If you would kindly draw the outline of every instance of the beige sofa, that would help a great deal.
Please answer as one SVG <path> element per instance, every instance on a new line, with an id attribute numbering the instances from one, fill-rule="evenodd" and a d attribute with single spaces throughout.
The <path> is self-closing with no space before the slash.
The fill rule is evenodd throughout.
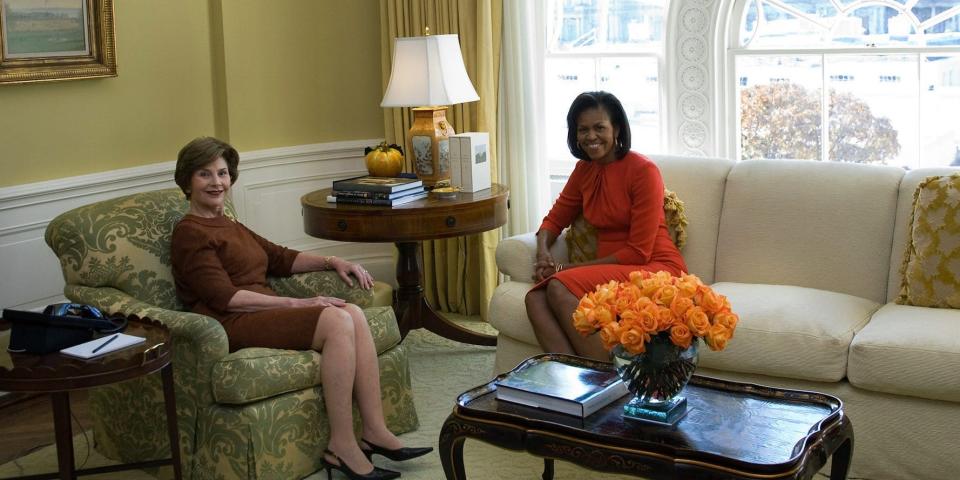
<path id="1" fill-rule="evenodd" d="M 720 159 L 655 156 L 667 187 L 677 192 L 687 207 L 689 240 L 682 252 L 690 270 L 730 299 L 742 322 L 725 352 L 701 351 L 698 373 L 766 385 L 818 391 L 841 397 L 855 428 L 855 442 L 851 476 L 872 479 L 953 479 L 960 475 L 960 459 L 956 454 L 960 431 L 960 310 L 922 308 L 895 304 L 916 186 L 927 176 L 955 173 L 956 168 L 905 170 L 894 167 L 807 161 L 732 161 Z M 497 248 L 497 265 L 509 279 L 495 290 L 489 309 L 490 322 L 499 330 L 495 369 L 499 372 L 508 370 L 526 357 L 541 352 L 525 314 L 523 298 L 530 286 L 535 250 L 535 237 L 530 233 L 503 240 Z M 557 242 L 555 255 L 565 256 L 564 241 Z"/>

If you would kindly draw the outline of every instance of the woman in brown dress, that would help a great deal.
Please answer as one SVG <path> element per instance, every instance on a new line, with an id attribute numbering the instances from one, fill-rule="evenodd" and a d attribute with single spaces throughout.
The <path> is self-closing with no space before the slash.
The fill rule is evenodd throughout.
<path id="1" fill-rule="evenodd" d="M 400 473 L 373 466 L 370 459 L 374 453 L 396 460 L 405 460 L 429 453 L 433 448 L 405 448 L 400 440 L 389 431 L 383 418 L 377 358 L 373 340 L 366 318 L 359 307 L 334 297 L 289 298 L 279 296 L 268 287 L 266 277 L 321 270 L 335 270 L 345 283 L 367 289 L 373 287 L 373 278 L 362 266 L 333 256 L 319 256 L 293 250 L 273 244 L 224 214 L 224 204 L 231 185 L 237 180 L 239 155 L 228 143 L 209 137 L 192 140 L 179 152 L 174 179 L 191 204 L 188 213 L 175 227 L 171 242 L 171 257 L 178 296 L 191 311 L 213 317 L 223 324 L 232 351 L 247 347 L 261 347 L 304 350 L 311 349 L 322 353 L 321 374 L 323 393 L 330 424 L 330 438 L 323 460 L 329 472 L 339 469 L 350 478 L 388 479 L 398 477 Z M 352 401 L 355 396 L 363 420 L 362 439 L 358 442 L 353 433 Z"/>

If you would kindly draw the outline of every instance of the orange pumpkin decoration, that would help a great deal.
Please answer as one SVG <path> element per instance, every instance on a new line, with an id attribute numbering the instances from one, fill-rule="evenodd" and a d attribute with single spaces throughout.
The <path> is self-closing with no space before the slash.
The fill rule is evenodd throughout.
<path id="1" fill-rule="evenodd" d="M 404 163 L 404 158 L 402 148 L 395 144 L 388 144 L 382 141 L 376 148 L 367 147 L 365 150 L 365 162 L 370 176 L 389 177 L 396 177 L 402 170 Z"/>

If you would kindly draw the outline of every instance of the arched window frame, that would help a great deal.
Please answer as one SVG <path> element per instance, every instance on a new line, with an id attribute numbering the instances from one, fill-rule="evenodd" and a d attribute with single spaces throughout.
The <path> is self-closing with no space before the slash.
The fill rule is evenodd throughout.
<path id="1" fill-rule="evenodd" d="M 868 45 L 844 48 L 815 46 L 811 47 L 802 46 L 783 48 L 740 48 L 740 28 L 744 13 L 751 0 L 721 0 L 713 6 L 716 20 L 712 34 L 715 47 L 713 51 L 715 60 L 707 66 L 713 69 L 717 83 L 714 87 L 717 113 L 713 120 L 716 126 L 715 131 L 717 144 L 716 153 L 734 159 L 741 159 L 740 132 L 740 103 L 738 98 L 736 60 L 741 55 L 818 55 L 822 56 L 860 54 L 914 54 L 920 56 L 930 53 L 960 55 L 960 46 L 880 46 Z M 917 0 L 894 1 L 890 0 L 856 0 L 846 2 L 846 9 L 871 5 L 880 5 L 909 10 Z M 928 19 L 927 23 L 939 18 L 951 18 L 960 12 L 960 5 Z M 827 125 L 826 117 L 827 111 L 825 95 L 821 95 L 821 125 Z M 919 158 L 922 154 L 919 143 L 914 154 Z M 828 141 L 822 141 L 822 151 L 827 152 Z M 918 103 L 915 111 L 919 122 L 921 114 Z M 691 0 L 674 0 L 678 3 L 686 3 Z"/>

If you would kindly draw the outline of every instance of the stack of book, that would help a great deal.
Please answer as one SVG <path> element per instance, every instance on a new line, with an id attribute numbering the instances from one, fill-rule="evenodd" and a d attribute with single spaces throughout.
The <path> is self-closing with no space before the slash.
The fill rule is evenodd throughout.
<path id="1" fill-rule="evenodd" d="M 333 189 L 332 196 L 327 200 L 342 203 L 393 206 L 404 204 L 426 197 L 428 193 L 423 187 L 422 180 L 416 178 L 400 177 L 384 177 L 363 176 L 342 180 L 334 181 L 332 185 Z"/>

